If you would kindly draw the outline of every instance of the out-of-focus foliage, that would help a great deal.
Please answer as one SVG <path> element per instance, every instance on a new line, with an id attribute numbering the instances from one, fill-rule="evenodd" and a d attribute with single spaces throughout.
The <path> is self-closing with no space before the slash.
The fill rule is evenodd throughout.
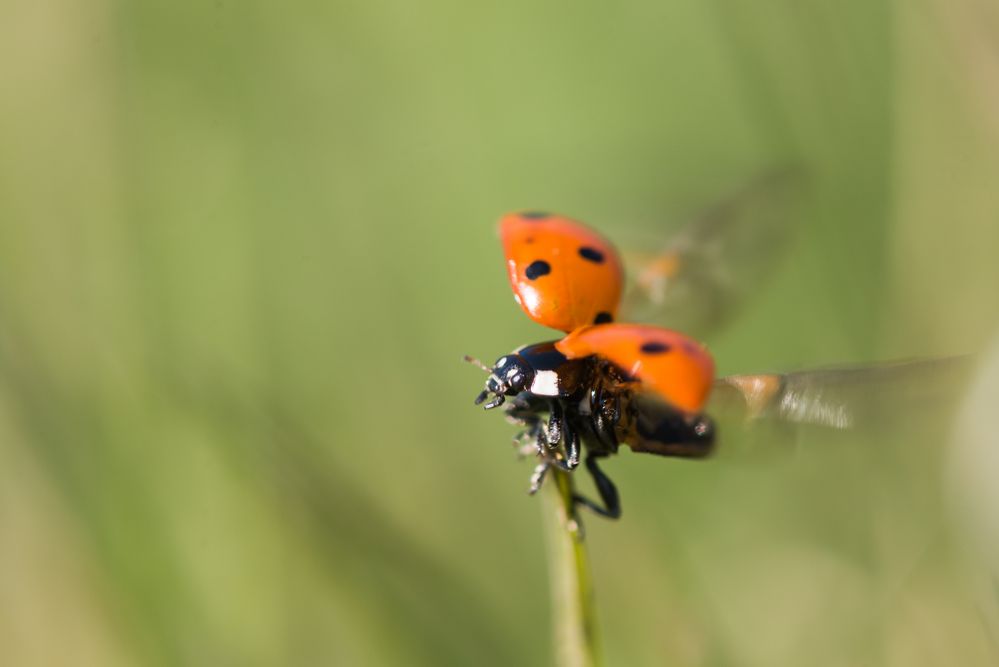
<path id="1" fill-rule="evenodd" d="M 724 192 L 774 164 L 807 164 L 813 184 L 786 259 L 733 325 L 708 342 L 726 374 L 974 351 L 994 336 L 999 240 L 999 11 L 971 0 L 879 3 L 723 0 L 660 2 L 199 2 L 11 0 L 0 6 L 0 663 L 13 665 L 548 664 L 552 659 L 539 503 L 524 496 L 529 467 L 512 460 L 509 425 L 470 406 L 483 378 L 460 355 L 497 356 L 522 343 L 553 336 L 524 318 L 510 297 L 492 221 L 509 208 L 545 207 L 590 221 L 620 243 L 667 236 Z M 605 466 L 623 493 L 624 520 L 587 523 L 608 663 L 616 665 L 993 665 L 999 653 L 995 588 L 967 553 L 994 513 L 946 500 L 974 466 L 949 465 L 954 439 L 997 445 L 994 426 L 953 430 L 946 411 L 901 412 L 871 430 L 830 437 L 817 429 L 796 436 L 792 456 L 752 463 L 694 463 L 625 454 Z M 962 420 L 994 419 L 995 383 L 982 382 Z"/>

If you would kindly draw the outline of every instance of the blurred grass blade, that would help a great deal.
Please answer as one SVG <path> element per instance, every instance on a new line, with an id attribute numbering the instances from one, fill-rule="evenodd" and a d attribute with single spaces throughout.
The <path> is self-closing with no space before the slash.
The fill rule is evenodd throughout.
<path id="1" fill-rule="evenodd" d="M 575 516 L 573 499 L 574 485 L 571 474 L 554 468 L 545 509 L 545 526 L 548 545 L 552 603 L 553 626 L 557 663 L 562 667 L 595 667 L 602 664 L 590 565 L 582 527 Z"/>

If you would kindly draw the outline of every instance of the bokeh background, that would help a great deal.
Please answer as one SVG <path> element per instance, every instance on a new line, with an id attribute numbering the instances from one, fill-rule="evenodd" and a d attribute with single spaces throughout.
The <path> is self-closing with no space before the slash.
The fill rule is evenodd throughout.
<path id="1" fill-rule="evenodd" d="M 493 226 L 500 213 L 517 208 L 550 208 L 590 221 L 616 240 L 663 239 L 730 188 L 777 164 L 806 164 L 813 186 L 794 226 L 794 247 L 735 323 L 708 341 L 725 373 L 989 350 L 993 360 L 975 372 L 970 393 L 948 389 L 938 409 L 900 410 L 875 430 L 830 437 L 816 431 L 795 435 L 792 456 L 703 464 L 624 454 L 605 466 L 623 493 L 621 522 L 587 521 L 605 653 L 612 665 L 985 665 L 999 660 L 994 569 L 997 368 L 994 324 L 999 313 L 999 6 L 967 0 L 850 1 L 408 2 L 9 0 L 0 7 L 0 662 L 6 665 L 546 665 L 553 661 L 540 501 L 524 496 L 530 464 L 513 460 L 509 425 L 470 406 L 483 375 L 459 360 L 465 352 L 488 359 L 551 334 L 524 317 L 511 299 Z"/>

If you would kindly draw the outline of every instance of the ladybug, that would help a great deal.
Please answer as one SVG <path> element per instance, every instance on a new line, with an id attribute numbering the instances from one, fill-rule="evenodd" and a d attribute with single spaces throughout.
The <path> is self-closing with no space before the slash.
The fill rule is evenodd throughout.
<path id="1" fill-rule="evenodd" d="M 524 437 L 540 459 L 531 478 L 530 492 L 535 494 L 552 465 L 570 472 L 578 467 L 585 446 L 585 466 L 594 479 L 602 505 L 578 495 L 576 501 L 605 516 L 615 518 L 622 513 L 615 486 L 598 466 L 598 460 L 616 452 L 622 443 L 637 451 L 701 459 L 710 453 L 714 440 L 714 424 L 701 410 L 710 392 L 714 373 L 714 361 L 702 345 L 680 333 L 649 325 L 615 323 L 624 285 L 623 265 L 613 244 L 582 223 L 559 215 L 531 211 L 504 215 L 499 226 L 514 298 L 529 317 L 538 323 L 568 333 L 563 339 L 524 346 L 498 359 L 488 371 L 490 375 L 475 402 L 490 410 L 505 404 L 509 419 L 524 426 Z"/>
<path id="2" fill-rule="evenodd" d="M 715 363 L 703 344 L 672 328 L 618 321 L 621 308 L 653 318 L 660 314 L 693 330 L 715 328 L 746 289 L 733 275 L 759 280 L 781 242 L 787 240 L 788 203 L 801 184 L 795 174 L 784 171 L 765 175 L 694 221 L 664 250 L 647 259 L 627 295 L 622 260 L 614 246 L 599 233 L 581 222 L 556 214 L 536 210 L 503 215 L 498 226 L 514 300 L 533 321 L 566 334 L 559 339 L 523 346 L 501 357 L 490 367 L 466 355 L 489 375 L 474 403 L 488 410 L 503 406 L 509 420 L 524 427 L 515 441 L 523 454 L 536 454 L 538 462 L 530 479 L 529 493 L 536 493 L 552 466 L 571 473 L 582 462 L 594 481 L 600 502 L 575 494 L 574 501 L 605 517 L 616 518 L 622 514 L 618 491 L 597 463 L 627 445 L 632 451 L 699 460 L 713 453 L 717 428 L 705 411 L 708 400 L 737 407 L 748 421 L 762 417 L 839 428 L 852 427 L 856 415 L 850 400 L 865 401 L 857 387 L 881 392 L 886 381 L 920 382 L 924 372 L 937 373 L 946 361 L 715 378 Z"/>

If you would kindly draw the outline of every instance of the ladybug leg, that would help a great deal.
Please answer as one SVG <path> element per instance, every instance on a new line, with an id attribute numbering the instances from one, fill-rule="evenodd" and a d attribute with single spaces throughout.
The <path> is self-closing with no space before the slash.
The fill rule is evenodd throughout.
<path id="1" fill-rule="evenodd" d="M 580 438 L 578 433 L 570 427 L 568 421 L 565 422 L 565 437 L 567 461 L 567 466 L 569 470 L 573 470 L 578 466 L 580 458 Z"/>
<path id="2" fill-rule="evenodd" d="M 578 467 L 580 455 L 580 442 L 578 434 L 570 428 L 567 422 L 565 435 L 566 451 L 566 459 L 550 457 L 549 461 L 563 470 L 567 472 L 572 472 Z"/>
<path id="3" fill-rule="evenodd" d="M 535 437 L 535 447 L 537 455 L 538 455 L 548 460 L 547 449 L 547 436 L 544 428 L 538 428 Z"/>
<path id="4" fill-rule="evenodd" d="M 524 394 L 522 393 L 510 400 L 508 404 L 508 409 L 525 410 L 531 410 L 531 404 L 524 398 Z"/>
<path id="5" fill-rule="evenodd" d="M 533 411 L 511 409 L 507 413 L 507 420 L 511 423 L 524 427 L 514 438 L 515 442 L 521 440 L 527 436 L 534 437 L 541 427 L 542 421 L 540 417 Z"/>
<path id="6" fill-rule="evenodd" d="M 530 403 L 519 396 L 507 402 L 505 409 L 507 421 L 524 427 L 513 439 L 513 445 L 518 448 L 518 455 L 522 457 L 537 453 L 542 453 L 545 445 L 544 439 L 538 437 L 543 428 L 544 420 L 540 417 L 536 406 L 532 407 Z M 541 449 L 537 446 L 541 440 Z"/>
<path id="7" fill-rule="evenodd" d="M 557 399 L 550 402 L 550 414 L 547 426 L 547 443 L 549 447 L 556 448 L 562 439 L 564 421 L 564 413 L 561 404 Z"/>
<path id="8" fill-rule="evenodd" d="M 530 422 L 537 419 L 536 413 L 528 402 L 518 396 L 507 402 L 504 410 L 508 421 L 519 424 L 526 425 Z"/>
<path id="9" fill-rule="evenodd" d="M 549 460 L 544 460 L 536 466 L 530 478 L 530 485 L 528 491 L 528 495 L 535 495 L 541 486 L 551 465 Z"/>
<path id="10" fill-rule="evenodd" d="M 541 428 L 540 419 L 537 424 L 533 425 L 528 429 L 520 432 L 513 440 L 513 444 L 517 449 L 518 458 L 524 458 L 528 456 L 542 453 L 538 447 L 538 434 Z"/>
<path id="11" fill-rule="evenodd" d="M 599 505 L 593 501 L 578 494 L 574 495 L 575 503 L 585 506 L 599 515 L 614 519 L 619 518 L 621 514 L 621 508 L 618 494 L 614 484 L 597 465 L 597 459 L 606 456 L 605 454 L 590 454 L 586 457 L 585 464 L 593 479 L 604 506 Z"/>
<path id="12" fill-rule="evenodd" d="M 517 452 L 517 458 L 521 460 L 533 455 L 538 455 L 539 453 L 535 442 L 528 442 L 523 444 L 518 445 Z"/>
<path id="13" fill-rule="evenodd" d="M 526 427 L 531 426 L 532 419 L 531 418 L 531 414 L 513 410 L 511 410 L 506 413 L 506 420 L 510 423 Z"/>
<path id="14" fill-rule="evenodd" d="M 591 388 L 590 399 L 591 413 L 595 414 L 599 414 L 601 410 L 600 409 L 603 404 L 603 396 L 604 392 L 603 383 L 601 383 L 592 389 Z"/>

